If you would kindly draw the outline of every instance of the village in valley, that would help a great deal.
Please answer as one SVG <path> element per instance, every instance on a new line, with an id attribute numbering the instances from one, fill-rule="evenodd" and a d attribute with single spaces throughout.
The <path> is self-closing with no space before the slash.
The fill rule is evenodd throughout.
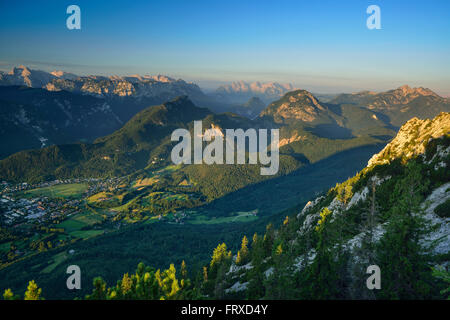
<path id="1" fill-rule="evenodd" d="M 147 176 L 137 177 L 117 177 L 101 179 L 87 178 L 57 180 L 35 183 L 9 183 L 5 181 L 0 182 L 0 269 L 30 255 L 60 247 L 118 230 L 127 225 L 142 223 L 164 222 L 172 224 L 183 224 L 190 216 L 198 217 L 192 209 L 204 203 L 204 199 L 188 181 L 184 180 L 175 184 L 166 176 L 173 172 L 175 168 L 170 168 L 151 172 Z M 191 223 L 205 223 L 200 219 L 193 219 Z"/>

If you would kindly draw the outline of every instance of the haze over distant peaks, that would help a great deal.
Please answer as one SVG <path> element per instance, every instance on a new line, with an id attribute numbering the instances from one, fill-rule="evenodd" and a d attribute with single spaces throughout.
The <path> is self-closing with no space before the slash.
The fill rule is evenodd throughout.
<path id="1" fill-rule="evenodd" d="M 218 88 L 219 91 L 234 92 L 251 92 L 260 93 L 281 94 L 294 89 L 294 87 L 290 84 L 282 84 L 275 82 L 262 83 L 258 81 L 249 83 L 244 81 L 237 81 L 239 82 L 234 82 L 230 85 L 225 85 Z"/>
<path id="2" fill-rule="evenodd" d="M 117 76 L 117 79 L 122 79 L 130 81 L 137 80 L 142 81 L 149 80 L 153 80 L 159 82 L 167 83 L 176 81 L 175 79 L 164 75 L 145 75 L 143 76 L 136 74 L 134 75 L 133 75 L 122 77 Z"/>
<path id="3" fill-rule="evenodd" d="M 71 73 L 66 72 L 61 70 L 55 70 L 49 73 L 58 78 L 63 79 L 73 80 L 79 77 L 78 75 Z"/>
<path id="4" fill-rule="evenodd" d="M 282 84 L 275 82 L 271 82 L 263 83 L 258 81 L 254 82 L 237 81 L 230 84 L 221 86 L 216 90 L 215 95 L 216 95 L 226 100 L 239 103 L 242 103 L 252 97 L 258 97 L 266 103 L 270 102 L 281 97 L 286 93 L 295 89 L 292 84 Z"/>

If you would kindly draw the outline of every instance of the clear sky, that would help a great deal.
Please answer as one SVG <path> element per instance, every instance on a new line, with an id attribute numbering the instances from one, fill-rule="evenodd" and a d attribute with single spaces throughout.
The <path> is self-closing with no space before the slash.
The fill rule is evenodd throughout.
<path id="1" fill-rule="evenodd" d="M 21 64 L 48 71 L 56 69 L 82 74 L 163 74 L 199 83 L 203 87 L 212 87 L 223 82 L 238 80 L 290 82 L 299 87 L 318 92 L 346 92 L 365 89 L 384 90 L 405 84 L 428 87 L 443 95 L 450 95 L 450 0 L 387 0 L 311 1 L 217 0 L 99 1 L 56 0 L 52 1 L 12 1 L 0 0 L 0 69 L 6 70 L 12 66 Z M 75 3 L 81 7 L 81 30 L 68 30 L 66 26 L 66 7 Z M 366 26 L 366 7 L 376 3 L 381 9 L 381 30 L 369 30 Z"/>

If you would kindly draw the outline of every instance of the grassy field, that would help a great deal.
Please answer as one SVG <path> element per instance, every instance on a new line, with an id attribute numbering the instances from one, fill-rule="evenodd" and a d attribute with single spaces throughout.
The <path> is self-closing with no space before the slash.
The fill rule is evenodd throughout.
<path id="1" fill-rule="evenodd" d="M 87 239 L 104 233 L 104 230 L 78 230 L 80 231 L 74 231 L 70 234 L 78 238 Z"/>
<path id="2" fill-rule="evenodd" d="M 81 198 L 83 194 L 87 189 L 89 185 L 82 183 L 78 183 L 80 184 L 74 183 L 76 184 L 61 184 L 53 186 L 34 189 L 25 191 L 23 194 L 24 196 L 33 197 L 44 197 L 55 198 L 59 197 L 66 198 Z"/>
<path id="3" fill-rule="evenodd" d="M 106 205 L 110 206 L 118 205 L 123 202 L 122 201 L 124 197 L 127 193 L 125 192 L 119 194 L 115 194 L 111 192 L 107 192 L 103 191 L 93 195 L 88 198 L 87 199 L 87 200 L 89 204 L 98 205 Z"/>
<path id="4" fill-rule="evenodd" d="M 88 212 L 80 213 L 70 218 L 55 226 L 58 228 L 64 228 L 67 233 L 71 234 L 74 232 L 79 231 L 82 227 L 93 225 L 94 223 L 102 221 L 103 219 L 100 215 L 96 213 L 91 211 L 86 211 Z"/>
<path id="5" fill-rule="evenodd" d="M 152 185 L 160 180 L 155 177 L 152 177 L 148 178 L 138 179 L 137 182 L 136 180 L 133 186 L 134 188 L 138 188 Z"/>
<path id="6" fill-rule="evenodd" d="M 188 195 L 184 194 L 170 194 L 166 196 L 162 199 L 173 200 L 188 200 Z"/>
<path id="7" fill-rule="evenodd" d="M 243 222 L 247 222 L 254 221 L 258 219 L 258 216 L 254 214 L 253 215 L 254 211 L 251 211 L 247 212 L 237 212 L 237 214 L 232 216 L 218 217 L 213 217 L 211 218 L 204 215 L 194 215 L 193 219 L 189 219 L 187 222 L 191 224 L 219 224 L 224 223 Z"/>

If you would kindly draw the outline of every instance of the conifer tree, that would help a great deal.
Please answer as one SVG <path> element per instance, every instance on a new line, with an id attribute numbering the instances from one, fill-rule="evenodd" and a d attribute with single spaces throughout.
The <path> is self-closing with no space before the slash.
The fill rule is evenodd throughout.
<path id="1" fill-rule="evenodd" d="M 425 248 L 420 241 L 428 231 L 421 213 L 420 203 L 424 200 L 422 195 L 430 182 L 422 176 L 420 164 L 412 161 L 406 165 L 406 176 L 397 182 L 393 191 L 392 200 L 393 205 L 390 211 L 391 215 L 390 221 L 381 240 L 377 246 L 377 257 L 382 276 L 382 289 L 376 295 L 384 299 L 413 299 L 430 297 L 431 281 L 430 266 L 424 252 L 430 252 L 430 248 Z"/>
<path id="2" fill-rule="evenodd" d="M 39 288 L 34 280 L 33 280 L 29 282 L 25 295 L 24 300 L 41 300 L 41 297 L 40 297 L 42 290 L 43 289 Z"/>
<path id="3" fill-rule="evenodd" d="M 86 296 L 86 299 L 91 300 L 105 300 L 107 296 L 106 283 L 101 277 L 98 277 L 94 278 L 93 283 L 94 288 L 91 294 Z"/>
<path id="4" fill-rule="evenodd" d="M 16 300 L 17 297 L 14 295 L 11 289 L 6 289 L 3 294 L 4 301 L 5 300 Z"/>
<path id="5" fill-rule="evenodd" d="M 238 251 L 236 260 L 236 264 L 239 265 L 247 264 L 249 256 L 248 244 L 248 240 L 246 236 L 244 234 L 244 236 L 241 243 L 241 249 Z"/>
<path id="6" fill-rule="evenodd" d="M 259 236 L 255 233 L 252 239 L 251 256 L 251 260 L 253 268 L 249 272 L 249 284 L 247 292 L 247 299 L 259 299 L 265 297 L 264 278 L 264 273 L 263 266 L 262 262 L 264 257 L 264 250 L 262 240 Z"/>

